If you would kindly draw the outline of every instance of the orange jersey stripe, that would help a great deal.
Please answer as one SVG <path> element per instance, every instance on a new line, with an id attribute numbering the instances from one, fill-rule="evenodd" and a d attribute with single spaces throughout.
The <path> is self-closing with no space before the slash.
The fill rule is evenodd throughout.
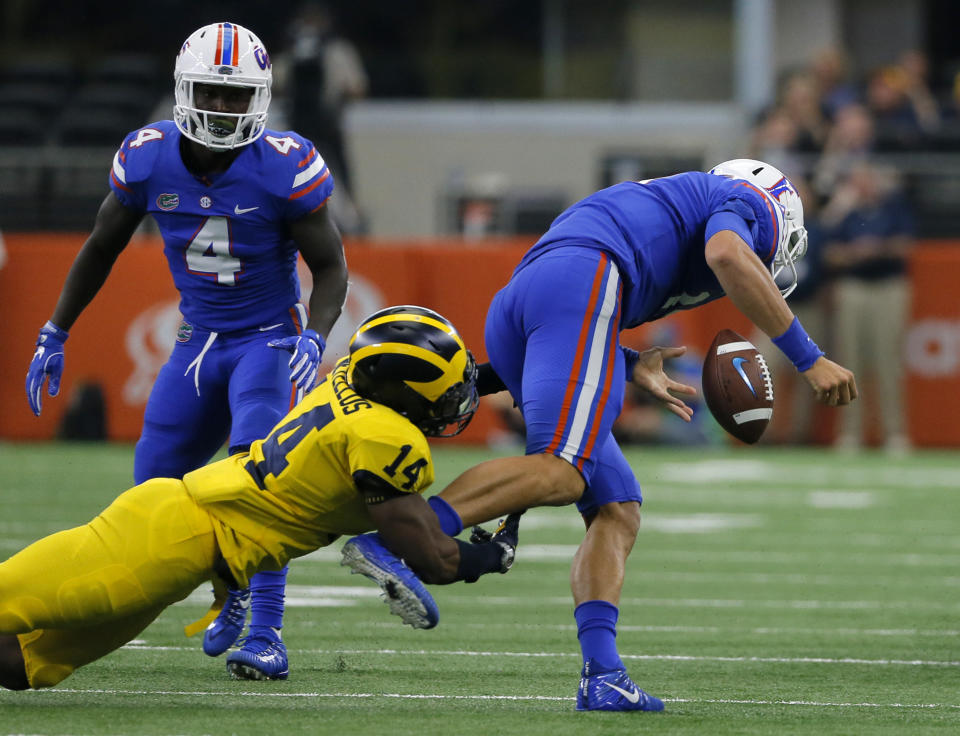
<path id="1" fill-rule="evenodd" d="M 297 168 L 301 168 L 305 166 L 310 163 L 317 154 L 316 148 L 311 148 L 307 154 L 302 161 L 297 164 Z"/>
<path id="2" fill-rule="evenodd" d="M 112 170 L 110 176 L 113 183 L 119 188 L 127 192 L 132 193 L 132 190 L 125 185 L 121 182 L 119 180 L 116 176 Z"/>
<path id="3" fill-rule="evenodd" d="M 307 187 L 289 196 L 288 200 L 294 200 L 307 194 L 313 190 L 326 180 L 330 175 L 329 168 L 324 174 Z"/>
<path id="4" fill-rule="evenodd" d="M 291 307 L 289 310 L 292 320 L 297 329 L 298 334 L 302 334 L 304 327 L 300 322 L 299 313 L 295 307 Z"/>

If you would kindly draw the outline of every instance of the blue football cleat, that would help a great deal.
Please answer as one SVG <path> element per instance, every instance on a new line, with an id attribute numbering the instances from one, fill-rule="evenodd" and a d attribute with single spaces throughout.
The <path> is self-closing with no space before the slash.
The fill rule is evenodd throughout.
<path id="1" fill-rule="evenodd" d="M 226 668 L 234 679 L 259 680 L 282 680 L 287 679 L 289 672 L 286 648 L 277 629 L 266 627 L 251 628 L 250 634 L 243 640 L 240 648 L 230 653 L 226 660 Z"/>
<path id="2" fill-rule="evenodd" d="M 220 612 L 215 619 L 207 628 L 204 633 L 203 644 L 203 651 L 210 656 L 219 656 L 234 644 L 242 633 L 250 603 L 251 594 L 249 589 L 237 590 L 228 589 L 227 598 Z"/>
<path id="3" fill-rule="evenodd" d="M 623 668 L 598 673 L 590 674 L 592 659 L 584 667 L 577 695 L 576 711 L 594 710 L 609 711 L 661 711 L 665 708 L 663 701 L 646 693 L 635 684 Z"/>
<path id="4" fill-rule="evenodd" d="M 401 559 L 386 548 L 377 533 L 367 533 L 351 539 L 343 545 L 341 565 L 349 567 L 353 573 L 360 573 L 377 583 L 382 591 L 381 596 L 388 604 L 392 613 L 401 617 L 403 622 L 415 628 L 429 629 L 437 625 L 439 618 L 439 610 L 432 596 L 412 570 Z"/>

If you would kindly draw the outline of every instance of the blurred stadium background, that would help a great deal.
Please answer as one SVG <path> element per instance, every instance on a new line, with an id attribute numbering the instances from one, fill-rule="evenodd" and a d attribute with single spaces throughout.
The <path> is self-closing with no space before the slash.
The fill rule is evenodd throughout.
<path id="1" fill-rule="evenodd" d="M 916 237 L 907 264 L 912 294 L 910 322 L 902 348 L 907 425 L 900 436 L 916 446 L 960 446 L 960 310 L 953 295 L 960 267 L 960 44 L 954 31 L 956 4 L 947 0 L 598 0 L 383 3 L 359 0 L 321 5 L 333 27 L 324 40 L 346 52 L 326 59 L 334 138 L 342 132 L 343 162 L 331 163 L 339 183 L 332 205 L 344 233 L 353 285 L 327 358 L 341 355 L 351 325 L 387 301 L 423 302 L 451 316 L 481 356 L 484 308 L 522 252 L 566 205 L 616 181 L 659 176 L 742 156 L 764 157 L 804 185 L 809 220 L 830 209 L 854 168 L 866 161 L 898 196 Z M 296 85 L 290 72 L 302 6 L 267 9 L 261 1 L 172 1 L 122 7 L 105 0 L 3 1 L 0 5 L 0 225 L 7 247 L 0 288 L 8 349 L 0 357 L 0 439 L 104 436 L 125 441 L 136 438 L 146 392 L 171 343 L 177 303 L 149 222 L 73 332 L 62 395 L 36 420 L 23 400 L 22 381 L 37 328 L 48 317 L 67 269 L 107 189 L 106 180 L 113 153 L 127 131 L 171 113 L 173 59 L 184 37 L 201 24 L 229 19 L 253 29 L 265 41 L 278 69 L 270 127 L 288 128 Z M 683 342 L 695 349 L 692 363 L 676 367 L 696 378 L 696 357 L 719 327 L 750 328 L 724 303 L 641 330 L 633 339 Z M 790 427 L 812 411 L 789 400 L 791 370 L 780 368 L 783 408 L 768 441 L 828 444 L 837 438 L 835 415 L 815 410 L 800 432 Z M 628 410 L 620 435 L 642 442 L 723 443 L 713 426 L 700 426 L 687 434 L 648 406 Z M 837 355 L 836 303 L 827 271 L 810 296 L 823 325 L 810 327 L 832 354 Z M 465 440 L 476 443 L 512 442 L 509 407 L 487 406 Z M 873 397 L 885 392 L 865 375 L 867 443 L 885 443 Z M 339 83 L 329 81 L 334 67 L 346 69 Z M 357 59 L 360 81 L 348 80 Z"/>
<path id="2" fill-rule="evenodd" d="M 342 354 L 352 327 L 367 313 L 389 302 L 424 303 L 452 318 L 481 357 L 485 308 L 527 247 L 563 207 L 609 183 L 699 169 L 742 155 L 768 159 L 804 186 L 809 224 L 836 217 L 857 167 L 866 162 L 896 196 L 878 209 L 908 213 L 910 322 L 901 349 L 909 444 L 853 456 L 820 450 L 838 440 L 837 413 L 792 400 L 792 368 L 774 365 L 778 406 L 766 440 L 788 448 L 733 448 L 703 408 L 689 427 L 634 397 L 617 429 L 645 490 L 644 523 L 625 583 L 619 641 L 637 681 L 668 702 L 662 718 L 602 718 L 602 733 L 772 734 L 909 734 L 957 732 L 958 463 L 960 399 L 960 43 L 953 0 L 414 0 L 398 2 L 329 2 L 345 67 L 355 52 L 366 82 L 343 85 L 342 130 L 350 177 L 340 171 L 332 205 L 344 234 L 352 281 L 345 312 L 328 343 L 328 362 Z M 171 114 L 173 59 L 184 37 L 204 23 L 228 20 L 248 26 L 264 40 L 279 70 L 289 64 L 300 16 L 296 5 L 255 1 L 159 0 L 141 5 L 90 0 L 0 0 L 0 253 L 0 313 L 4 329 L 0 368 L 0 558 L 55 530 L 88 520 L 129 484 L 145 398 L 176 332 L 178 302 L 154 231 L 148 223 L 119 260 L 107 284 L 70 333 L 62 392 L 33 417 L 22 388 L 34 343 L 105 193 L 111 159 L 125 132 Z M 15 733 L 260 733 L 279 723 L 286 734 L 452 734 L 470 730 L 529 736 L 598 730 L 571 707 L 579 668 L 567 583 L 581 522 L 569 509 L 539 509 L 525 516 L 517 567 L 506 578 L 435 589 L 443 624 L 430 632 L 410 631 L 387 614 L 371 586 L 337 566 L 337 545 L 294 563 L 285 629 L 294 669 L 290 680 L 257 687 L 225 679 L 222 661 L 206 659 L 181 630 L 208 605 L 205 589 L 169 610 L 136 641 L 48 692 L 0 694 L 0 731 Z M 436 490 L 484 458 L 520 451 L 513 407 L 487 400 L 460 446 L 435 443 Z M 699 381 L 699 357 L 720 327 L 749 333 L 750 326 L 724 300 L 629 334 L 635 345 L 687 343 L 693 356 L 671 367 L 687 381 Z M 826 267 L 793 305 L 832 356 L 840 352 L 838 282 Z M 879 384 L 862 374 L 868 443 L 888 445 L 878 419 Z M 277 76 L 270 127 L 290 125 L 292 85 Z M 53 439 L 114 439 L 99 443 L 47 442 Z"/>

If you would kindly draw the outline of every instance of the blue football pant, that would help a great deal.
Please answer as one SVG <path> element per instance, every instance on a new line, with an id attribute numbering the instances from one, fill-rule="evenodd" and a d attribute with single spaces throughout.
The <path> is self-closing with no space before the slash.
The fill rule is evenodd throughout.
<path id="1" fill-rule="evenodd" d="M 486 321 L 485 342 L 490 362 L 508 388 L 522 413 L 526 424 L 527 454 L 552 453 L 567 460 L 582 473 L 588 487 L 577 506 L 587 516 L 606 503 L 642 500 L 641 489 L 611 431 L 624 402 L 625 364 L 618 340 L 622 290 L 618 269 L 606 254 L 596 249 L 570 246 L 549 251 L 523 267 L 493 299 Z"/>
<path id="2" fill-rule="evenodd" d="M 265 437 L 292 406 L 293 387 L 289 379 L 289 352 L 266 346 L 270 340 L 298 333 L 300 329 L 290 314 L 282 314 L 264 325 L 281 324 L 273 329 L 217 334 L 194 327 L 188 341 L 176 343 L 173 352 L 158 374 L 146 406 L 142 433 L 136 447 L 133 478 L 137 484 L 154 477 L 179 477 L 206 464 L 229 437 L 231 448 L 246 448 L 255 440 Z"/>

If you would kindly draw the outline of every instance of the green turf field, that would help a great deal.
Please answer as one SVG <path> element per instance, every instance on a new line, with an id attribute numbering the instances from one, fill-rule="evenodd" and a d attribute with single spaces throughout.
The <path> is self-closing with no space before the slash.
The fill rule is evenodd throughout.
<path id="1" fill-rule="evenodd" d="M 431 588 L 441 609 L 441 623 L 432 631 L 413 631 L 388 614 L 373 585 L 338 566 L 338 545 L 293 563 L 285 637 L 290 649 L 291 677 L 287 682 L 238 682 L 227 679 L 222 660 L 208 659 L 180 630 L 210 603 L 205 588 L 169 610 L 133 644 L 78 672 L 55 689 L 42 692 L 0 692 L 0 734 L 429 734 L 794 734 L 960 734 L 960 454 L 922 453 L 898 461 L 872 452 L 849 457 L 821 451 L 641 449 L 629 454 L 644 488 L 644 527 L 631 559 L 621 607 L 619 644 L 637 684 L 667 701 L 663 714 L 598 714 L 573 711 L 580 662 L 568 588 L 569 561 L 580 536 L 580 520 L 573 509 L 536 510 L 524 516 L 517 564 L 508 576 L 488 576 L 476 584 Z M 40 535 L 85 521 L 127 486 L 132 466 L 131 446 L 0 445 L 0 557 L 5 557 Z M 437 490 L 463 468 L 491 455 L 487 451 L 437 450 Z"/>

